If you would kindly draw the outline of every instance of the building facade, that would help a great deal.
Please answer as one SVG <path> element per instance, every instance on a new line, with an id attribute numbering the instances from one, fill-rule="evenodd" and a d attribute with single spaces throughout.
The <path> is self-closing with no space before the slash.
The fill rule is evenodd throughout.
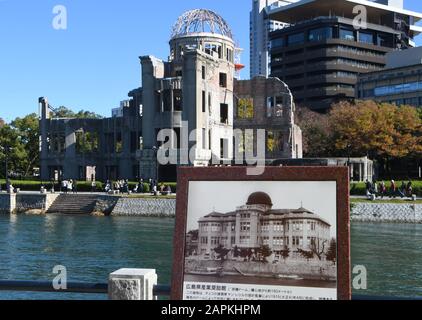
<path id="1" fill-rule="evenodd" d="M 265 130 L 265 139 L 266 161 L 283 158 L 295 159 L 299 159 L 303 157 L 302 143 L 302 132 L 298 125 L 295 124 L 295 105 L 293 101 L 293 97 L 287 85 L 277 78 L 267 78 L 260 76 L 251 80 L 235 81 L 235 111 L 234 120 L 235 128 L 244 133 L 248 130 Z M 258 149 L 255 140 L 254 150 Z M 241 144 L 241 147 L 244 151 L 245 146 Z"/>
<path id="2" fill-rule="evenodd" d="M 257 192 L 250 195 L 246 204 L 237 208 L 235 211 L 223 214 L 214 212 L 204 217 L 199 220 L 198 245 L 198 255 L 212 258 L 215 249 L 221 246 L 232 251 L 236 247 L 240 249 L 257 249 L 263 246 L 268 246 L 273 253 L 277 255 L 287 250 L 293 252 L 299 249 L 307 251 L 328 249 L 331 238 L 330 230 L 332 226 L 319 216 L 303 208 L 295 209 L 273 209 L 272 201 L 268 194 L 261 192 Z"/>
<path id="3" fill-rule="evenodd" d="M 45 181 L 67 179 L 87 180 L 132 179 L 139 177 L 139 162 L 136 156 L 142 136 L 142 123 L 139 111 L 140 91 L 135 90 L 131 94 L 133 95 L 130 105 L 125 104 L 121 111 L 121 115 L 104 119 L 59 119 L 54 117 L 54 109 L 49 104 L 47 98 L 39 98 L 40 112 L 40 145 L 41 149 L 40 160 L 40 178 Z"/>
<path id="4" fill-rule="evenodd" d="M 257 76 L 263 76 L 268 77 L 270 73 L 269 33 L 282 28 L 287 25 L 283 22 L 270 20 L 268 16 L 268 11 L 272 8 L 286 5 L 299 1 L 297 0 L 285 0 L 281 1 L 277 0 L 252 0 L 252 9 L 250 15 L 250 77 L 251 79 Z"/>
<path id="5" fill-rule="evenodd" d="M 356 89 L 356 98 L 363 100 L 374 100 L 380 102 L 392 103 L 398 105 L 409 105 L 417 107 L 422 106 L 422 47 L 407 50 L 389 53 L 387 56 L 387 65 L 385 69 L 377 72 L 373 72 L 359 75 L 358 82 Z"/>
<path id="6" fill-rule="evenodd" d="M 296 103 L 318 111 L 324 112 L 334 103 L 340 100 L 351 100 L 355 98 L 355 90 L 358 74 L 382 70 L 386 64 L 386 54 L 391 51 L 410 48 L 414 46 L 413 37 L 422 31 L 415 23 L 422 18 L 422 14 L 404 10 L 400 1 L 392 2 L 381 1 L 373 2 L 358 0 L 303 0 L 290 5 L 272 9 L 269 13 L 269 19 L 289 23 L 288 27 L 270 33 L 271 49 L 271 75 L 279 78 L 288 84 L 295 98 Z M 364 5 L 367 11 L 367 23 L 366 28 L 356 28 L 354 8 L 359 5 Z"/>
<path id="7" fill-rule="evenodd" d="M 178 165 L 200 166 L 232 164 L 235 149 L 234 128 L 268 129 L 272 134 L 271 155 L 282 155 L 286 157 L 301 157 L 302 144 L 301 131 L 294 123 L 294 106 L 292 96 L 286 85 L 277 79 L 257 79 L 242 82 L 235 79 L 237 50 L 230 28 L 223 18 L 209 10 L 198 9 L 186 12 L 175 23 L 171 37 L 169 59 L 165 61 L 152 56 L 140 56 L 142 72 L 142 87 L 129 92 L 129 101 L 123 102 L 119 108 L 113 110 L 113 117 L 105 119 L 55 119 L 53 111 L 46 98 L 40 98 L 41 116 L 40 120 L 41 136 L 41 179 L 46 180 L 62 178 L 71 179 L 93 179 L 102 180 L 150 178 L 162 181 L 175 181 Z M 256 111 L 251 118 L 235 120 L 237 95 L 255 102 L 252 107 Z M 268 114 L 272 107 L 273 113 Z"/>
<path id="8" fill-rule="evenodd" d="M 223 19 L 211 11 L 199 10 L 194 10 L 186 13 L 176 22 L 170 42 L 170 59 L 166 62 L 151 56 L 141 57 L 144 113 L 143 118 L 143 124 L 145 129 L 143 137 L 144 145 L 138 154 L 140 161 L 141 171 L 148 175 L 153 176 L 155 165 L 155 155 L 152 147 L 162 145 L 162 141 L 157 141 L 158 133 L 163 129 L 171 129 L 175 131 L 175 139 L 170 139 L 171 147 L 177 155 L 177 164 L 200 166 L 207 166 L 214 156 L 220 161 L 232 159 L 233 131 L 233 92 L 235 68 L 234 62 L 235 46 L 230 29 Z M 196 156 L 183 164 L 179 153 L 188 152 L 193 149 Z M 182 145 L 184 140 L 182 128 L 189 134 L 195 130 L 195 137 L 191 137 L 192 142 L 187 145 Z M 175 162 L 167 167 L 162 165 L 162 170 L 175 172 Z"/>

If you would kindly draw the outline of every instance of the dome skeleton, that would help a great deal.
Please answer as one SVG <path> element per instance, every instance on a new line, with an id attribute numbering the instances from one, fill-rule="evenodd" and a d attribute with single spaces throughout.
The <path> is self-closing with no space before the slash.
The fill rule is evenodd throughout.
<path id="1" fill-rule="evenodd" d="M 233 39 L 233 35 L 231 30 L 229 26 L 226 22 L 221 16 L 210 10 L 202 9 L 196 9 L 187 12 L 180 16 L 177 21 L 173 27 L 171 38 L 175 38 L 195 33 L 202 33 L 209 32 L 215 34 L 219 34 Z"/>

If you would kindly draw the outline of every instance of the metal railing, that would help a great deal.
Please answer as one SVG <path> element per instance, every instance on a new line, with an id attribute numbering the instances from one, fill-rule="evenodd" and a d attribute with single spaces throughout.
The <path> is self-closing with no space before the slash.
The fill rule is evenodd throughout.
<path id="1" fill-rule="evenodd" d="M 0 280 L 0 291 L 23 292 L 33 292 L 56 293 L 68 293 L 91 294 L 108 294 L 108 283 L 85 283 L 69 282 L 66 289 L 57 290 L 53 287 L 52 282 L 30 281 L 20 281 Z M 410 298 L 400 297 L 387 297 L 381 296 L 359 295 L 353 295 L 352 300 L 359 301 L 382 301 L 405 300 L 418 300 L 422 301 L 422 297 L 414 297 Z M 154 285 L 153 292 L 154 296 L 165 297 L 170 296 L 171 288 L 169 285 Z"/>
<path id="2" fill-rule="evenodd" d="M 0 291 L 27 292 L 61 293 L 68 293 L 91 294 L 108 294 L 108 283 L 86 283 L 68 282 L 66 285 L 66 289 L 62 289 L 58 290 L 54 288 L 52 282 L 32 281 L 20 281 L 0 280 Z M 155 285 L 153 290 L 154 296 L 170 296 L 171 287 L 167 285 Z"/>

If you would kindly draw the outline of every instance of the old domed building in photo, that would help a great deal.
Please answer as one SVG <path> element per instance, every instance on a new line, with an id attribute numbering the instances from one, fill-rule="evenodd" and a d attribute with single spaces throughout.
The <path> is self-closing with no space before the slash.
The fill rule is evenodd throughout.
<path id="1" fill-rule="evenodd" d="M 272 200 L 268 194 L 261 192 L 257 192 L 250 195 L 246 204 L 237 208 L 234 212 L 222 213 L 212 212 L 199 220 L 198 243 L 198 255 L 212 259 L 215 254 L 215 249 L 221 246 L 232 251 L 236 247 L 240 249 L 257 249 L 263 246 L 268 246 L 273 253 L 277 255 L 286 250 L 293 252 L 299 249 L 307 251 L 328 249 L 331 238 L 330 230 L 331 224 L 318 215 L 304 208 L 294 209 L 283 209 L 273 208 Z"/>

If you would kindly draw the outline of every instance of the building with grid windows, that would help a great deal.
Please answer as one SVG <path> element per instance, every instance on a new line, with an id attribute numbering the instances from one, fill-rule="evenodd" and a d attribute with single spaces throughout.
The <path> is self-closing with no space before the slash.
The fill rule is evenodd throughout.
<path id="1" fill-rule="evenodd" d="M 221 213 L 213 212 L 199 220 L 198 243 L 198 255 L 212 257 L 215 249 L 221 246 L 232 251 L 236 247 L 240 249 L 257 249 L 267 245 L 274 254 L 280 254 L 284 251 L 289 250 L 293 252 L 300 249 L 307 251 L 328 249 L 331 238 L 330 232 L 331 226 L 327 221 L 314 213 L 304 208 L 294 209 L 273 209 L 272 200 L 268 194 L 261 192 L 257 192 L 250 195 L 246 204 L 229 213 Z"/>
<path id="2" fill-rule="evenodd" d="M 422 106 L 422 47 L 410 49 L 409 50 L 392 52 L 387 55 L 387 65 L 385 70 L 363 74 L 359 75 L 358 84 L 356 90 L 356 95 L 358 99 L 366 100 L 370 99 L 380 102 L 392 103 L 398 105 L 409 105 L 417 107 Z"/>
<path id="3" fill-rule="evenodd" d="M 292 4 L 272 9 L 268 13 L 269 19 L 290 24 L 288 26 L 270 33 L 271 75 L 284 81 L 290 88 L 295 98 L 296 104 L 302 105 L 321 112 L 327 111 L 333 103 L 343 100 L 354 100 L 356 84 L 359 74 L 383 70 L 386 65 L 386 54 L 392 51 L 409 49 L 415 46 L 413 38 L 422 32 L 422 28 L 415 24 L 422 18 L 422 14 L 404 9 L 402 1 L 380 0 L 375 1 L 355 0 L 302 0 Z M 356 27 L 355 19 L 357 14 L 355 9 L 359 6 L 366 9 L 367 25 Z"/>

